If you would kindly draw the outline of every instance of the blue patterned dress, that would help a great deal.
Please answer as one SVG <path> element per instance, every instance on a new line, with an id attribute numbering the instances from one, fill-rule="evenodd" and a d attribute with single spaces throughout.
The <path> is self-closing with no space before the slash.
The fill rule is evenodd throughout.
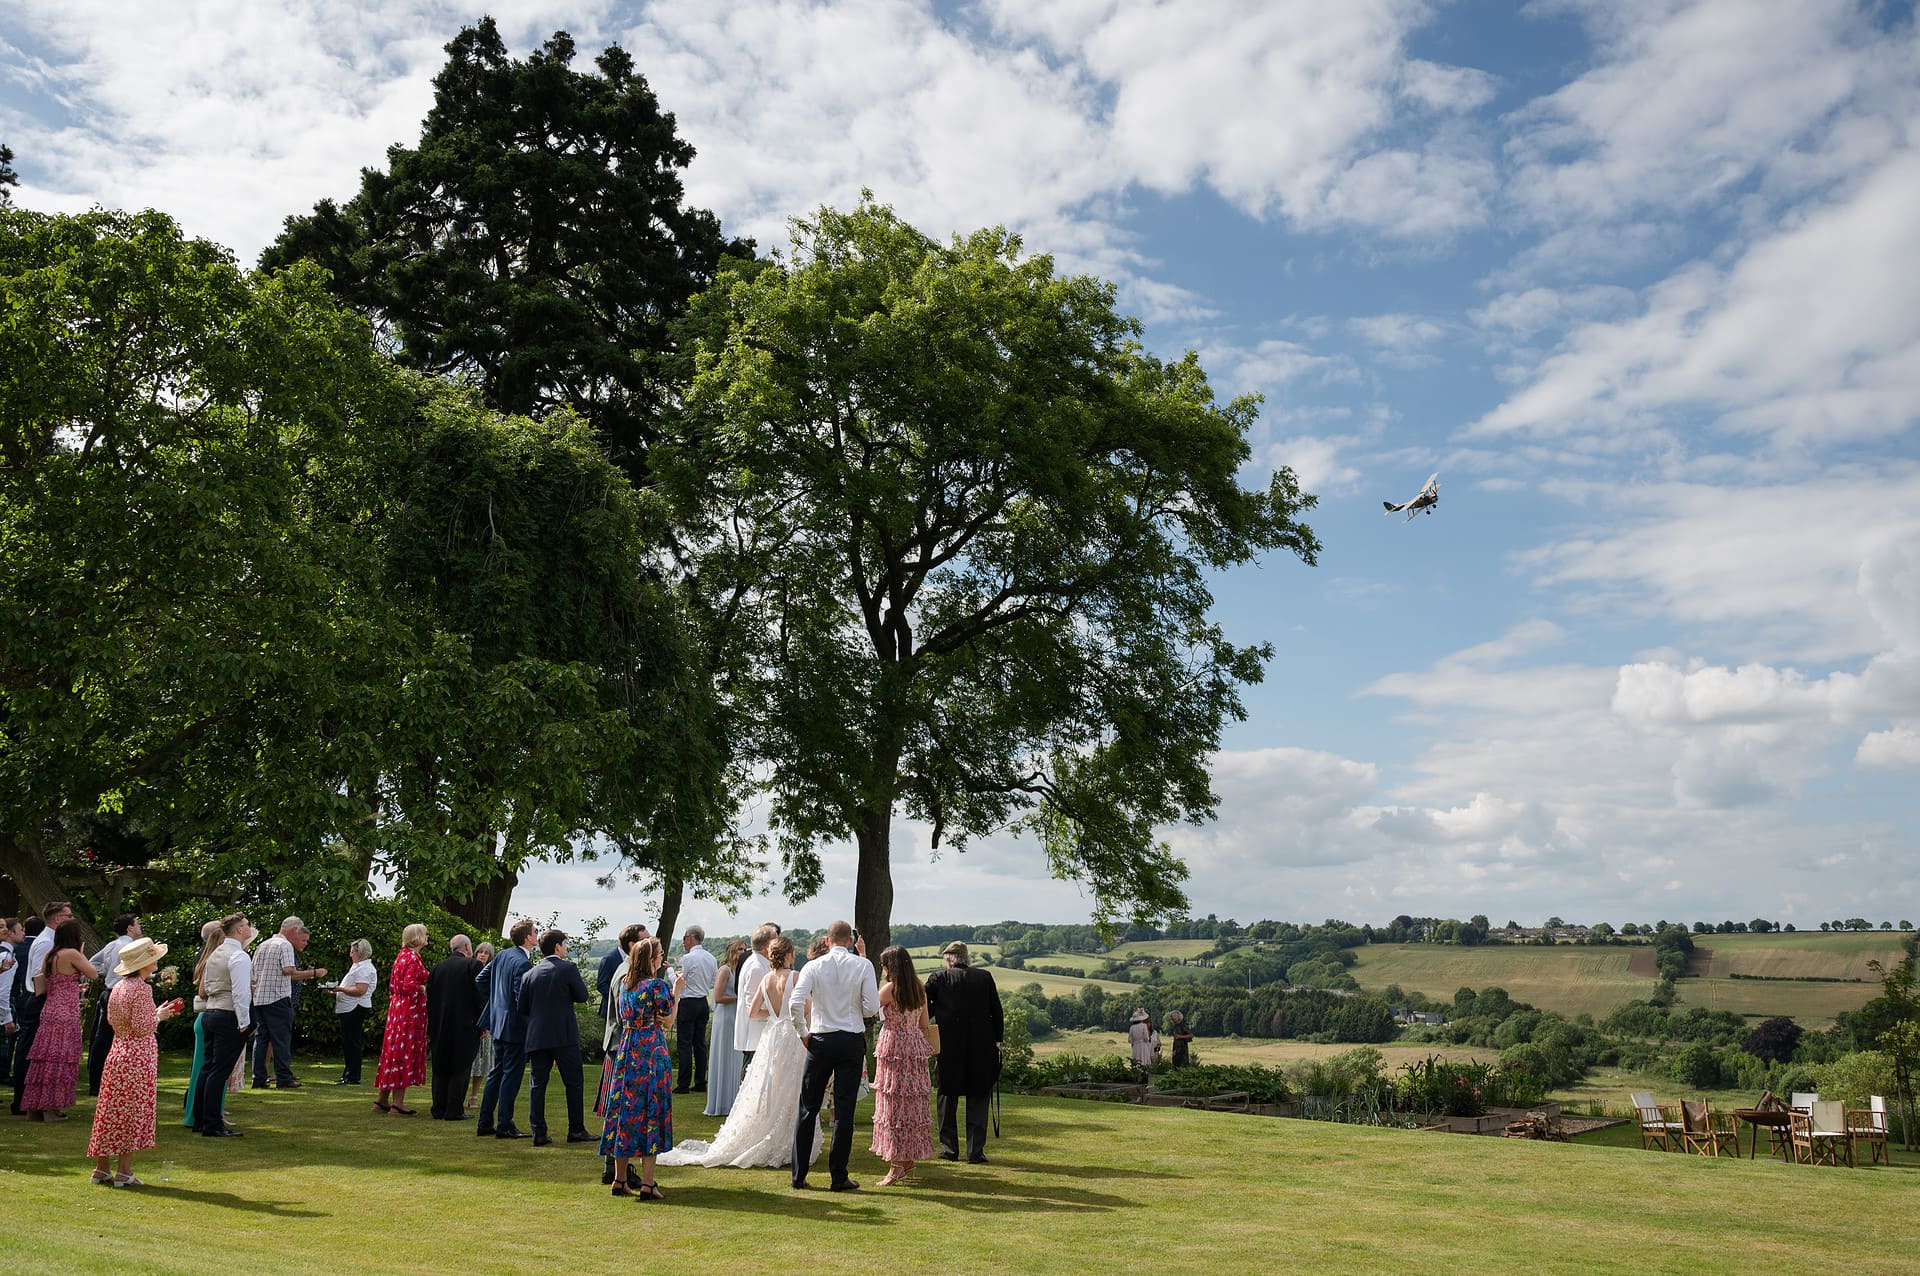
<path id="1" fill-rule="evenodd" d="M 673 1012 L 674 998 L 665 980 L 648 979 L 634 989 L 621 991 L 617 1004 L 619 1032 L 603 1118 L 600 1155 L 621 1158 L 657 1155 L 672 1150 L 672 1072 L 662 1022 Z"/>

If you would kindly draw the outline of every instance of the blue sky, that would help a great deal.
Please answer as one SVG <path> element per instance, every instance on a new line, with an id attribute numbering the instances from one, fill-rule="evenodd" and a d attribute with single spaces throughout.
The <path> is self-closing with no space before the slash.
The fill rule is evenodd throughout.
<path id="1" fill-rule="evenodd" d="M 698 147 L 689 195 L 771 248 L 789 216 L 871 190 L 931 233 L 1007 223 L 1066 268 L 1110 277 L 1160 353 L 1197 349 L 1219 389 L 1266 396 L 1248 481 L 1288 463 L 1319 496 L 1320 566 L 1275 561 L 1219 580 L 1219 610 L 1237 640 L 1271 640 L 1277 657 L 1214 764 L 1220 819 L 1167 834 L 1191 865 L 1194 908 L 1223 915 L 1382 920 L 1402 911 L 1537 920 L 1912 918 L 1920 909 L 1914 818 L 1920 761 L 1920 56 L 1912 5 L 1827 0 L 1217 3 L 846 0 L 562 4 L 517 0 L 491 6 L 516 51 L 563 27 L 590 52 L 618 40 Z M 427 0 L 279 5 L 20 0 L 0 12 L 0 137 L 15 147 L 27 207 L 159 206 L 250 260 L 288 213 L 354 189 L 358 168 L 417 135 L 445 40 L 479 13 Z M 1033 848 L 1000 838 L 930 864 L 924 828 L 896 826 L 897 918 L 1080 920 L 1088 910 L 1076 887 L 1046 879 Z M 591 866 L 557 866 L 530 877 L 516 906 L 569 917 L 652 909 L 596 890 Z M 797 911 L 763 899 L 746 910 L 815 921 L 851 907 L 851 854 L 839 851 L 820 900 Z M 1441 471 L 1440 511 L 1407 526 L 1380 511 Z"/>

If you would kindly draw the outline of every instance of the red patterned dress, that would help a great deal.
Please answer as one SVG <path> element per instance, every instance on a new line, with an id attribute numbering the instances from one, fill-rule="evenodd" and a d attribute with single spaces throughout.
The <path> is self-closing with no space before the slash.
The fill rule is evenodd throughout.
<path id="1" fill-rule="evenodd" d="M 871 1152 L 893 1164 L 929 1159 L 934 1153 L 931 1117 L 931 1084 L 928 1065 L 933 1053 L 919 1026 L 919 1010 L 902 1012 L 892 1005 L 882 1006 L 882 1024 L 876 1045 Z"/>
<path id="2" fill-rule="evenodd" d="M 404 946 L 395 957 L 389 980 L 390 999 L 375 1084 L 378 1089 L 388 1090 L 425 1084 L 426 1078 L 427 1018 L 426 994 L 427 972 L 416 949 Z"/>
<path id="3" fill-rule="evenodd" d="M 81 1054 L 81 978 L 73 974 L 62 972 L 47 975 L 47 989 L 37 1034 L 29 1054 L 30 1063 L 21 1095 L 21 1108 L 26 1111 L 61 1111 L 75 1103 Z"/>
<path id="4" fill-rule="evenodd" d="M 115 1036 L 104 1068 L 87 1153 L 92 1158 L 126 1155 L 156 1147 L 157 1009 L 148 983 L 137 977 L 122 978 L 108 995 L 106 1014 Z"/>

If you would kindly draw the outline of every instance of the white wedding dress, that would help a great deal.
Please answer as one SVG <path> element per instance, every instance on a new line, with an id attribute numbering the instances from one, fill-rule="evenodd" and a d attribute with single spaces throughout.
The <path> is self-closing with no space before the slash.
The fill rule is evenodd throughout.
<path id="1" fill-rule="evenodd" d="M 770 1022 L 743 1080 L 730 1113 L 710 1143 L 687 1139 L 658 1157 L 658 1165 L 749 1168 L 782 1167 L 790 1165 L 804 1069 L 807 1057 L 805 1047 L 785 1010 L 785 993 L 793 977 L 789 971 L 782 985 L 778 1004 L 768 995 L 772 972 L 758 984 L 752 1003 L 767 1006 Z M 813 1159 L 816 1163 L 826 1144 L 823 1121 L 815 1132 Z"/>

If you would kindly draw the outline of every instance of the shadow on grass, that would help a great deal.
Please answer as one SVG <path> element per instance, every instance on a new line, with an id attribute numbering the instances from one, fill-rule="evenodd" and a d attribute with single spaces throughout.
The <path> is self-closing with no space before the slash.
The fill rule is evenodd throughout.
<path id="1" fill-rule="evenodd" d="M 907 1189 L 905 1195 L 964 1212 L 1097 1213 L 1136 1207 L 1138 1203 L 1128 1198 L 1063 1186 L 1025 1183 L 979 1177 L 964 1182 L 924 1180 Z"/>
<path id="2" fill-rule="evenodd" d="M 193 1203 L 219 1208 L 266 1214 L 279 1218 L 316 1218 L 331 1217 L 326 1212 L 296 1207 L 289 1203 L 244 1198 L 230 1193 L 149 1184 L 140 1190 L 140 1195 L 170 1202 Z"/>
<path id="3" fill-rule="evenodd" d="M 807 1190 L 784 1188 L 777 1192 L 743 1191 L 737 1186 L 677 1184 L 663 1178 L 660 1186 L 672 1205 L 683 1208 L 741 1212 L 763 1215 L 770 1214 L 821 1222 L 879 1225 L 887 1221 L 884 1212 L 876 1205 L 855 1204 L 859 1194 L 837 1194 L 829 1192 L 823 1184 Z"/>

